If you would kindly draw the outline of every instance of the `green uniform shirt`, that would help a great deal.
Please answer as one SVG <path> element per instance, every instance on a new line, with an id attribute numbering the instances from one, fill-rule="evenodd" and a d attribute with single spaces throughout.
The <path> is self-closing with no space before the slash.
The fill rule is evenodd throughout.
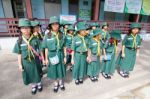
<path id="1" fill-rule="evenodd" d="M 134 42 L 134 37 L 130 34 L 128 35 L 126 35 L 122 43 L 122 45 L 125 45 L 125 47 L 134 48 L 140 47 L 141 46 L 141 42 L 142 40 L 140 36 L 140 35 L 137 34 L 136 39 L 135 45 Z"/>
<path id="2" fill-rule="evenodd" d="M 98 42 L 97 42 L 91 38 L 91 40 L 89 42 L 89 49 L 90 49 L 92 54 L 95 55 L 98 53 Z M 102 42 L 100 40 L 100 50 L 103 49 Z"/>
<path id="3" fill-rule="evenodd" d="M 42 45 L 43 48 L 48 48 L 49 51 L 57 51 L 57 50 L 62 50 L 64 46 L 64 42 L 65 40 L 64 40 L 65 38 L 64 38 L 64 35 L 63 34 L 61 38 L 59 38 L 59 44 L 58 44 L 56 37 L 54 34 L 51 34 L 51 36 L 48 36 L 48 34 L 47 35 L 45 35 Z M 59 46 L 58 46 L 59 45 Z"/>
<path id="4" fill-rule="evenodd" d="M 67 34 L 65 37 L 65 45 L 67 48 L 71 48 L 73 37 L 73 36 Z"/>
<path id="5" fill-rule="evenodd" d="M 85 40 L 86 47 L 85 47 L 83 42 L 81 38 L 77 35 L 73 38 L 72 46 L 72 50 L 76 51 L 77 52 L 86 52 L 88 47 L 88 42 Z"/>
<path id="6" fill-rule="evenodd" d="M 109 41 L 110 35 L 107 31 L 106 34 L 103 30 L 102 34 L 102 38 L 103 42 L 106 42 L 108 39 Z"/>
<path id="7" fill-rule="evenodd" d="M 32 59 L 33 57 L 30 51 L 28 51 L 28 47 L 26 43 L 22 40 L 20 41 L 18 40 L 15 45 L 14 50 L 13 48 L 13 52 L 18 54 L 22 54 L 22 58 L 26 59 L 30 57 L 29 56 L 30 54 Z M 38 52 L 40 53 L 41 51 L 41 45 L 40 40 L 35 37 L 34 37 L 29 41 L 31 42 L 29 42 L 32 47 Z M 34 54 L 34 56 L 35 56 L 35 55 Z"/>

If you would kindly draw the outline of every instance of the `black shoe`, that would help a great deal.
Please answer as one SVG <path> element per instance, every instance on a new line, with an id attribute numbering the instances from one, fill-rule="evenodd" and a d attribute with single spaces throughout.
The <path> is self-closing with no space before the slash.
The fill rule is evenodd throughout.
<path id="1" fill-rule="evenodd" d="M 94 77 L 90 77 L 90 79 L 93 83 L 95 81 Z"/>
<path id="2" fill-rule="evenodd" d="M 71 73 L 72 71 L 72 66 L 70 69 Z"/>
<path id="3" fill-rule="evenodd" d="M 94 77 L 94 81 L 98 81 L 98 78 L 96 77 Z"/>
<path id="4" fill-rule="evenodd" d="M 54 90 L 53 88 L 54 93 L 57 93 L 59 88 L 58 86 L 54 86 Z"/>
<path id="5" fill-rule="evenodd" d="M 118 73 L 122 76 L 120 77 L 127 78 L 128 78 L 128 74 L 124 73 L 126 72 L 121 71 Z"/>
<path id="6" fill-rule="evenodd" d="M 79 82 L 81 84 L 83 84 L 83 79 L 80 79 Z"/>
<path id="7" fill-rule="evenodd" d="M 63 92 L 65 90 L 65 86 L 64 85 L 60 85 L 60 88 Z"/>
<path id="8" fill-rule="evenodd" d="M 37 88 L 35 87 L 31 89 L 33 90 L 31 91 L 32 95 L 35 95 L 37 91 Z"/>
<path id="9" fill-rule="evenodd" d="M 111 77 L 112 76 L 108 75 L 108 79 L 111 79 Z"/>
<path id="10" fill-rule="evenodd" d="M 43 89 L 42 85 L 41 85 L 37 87 L 38 92 L 41 92 Z"/>
<path id="11" fill-rule="evenodd" d="M 102 76 L 106 79 L 109 79 L 109 76 L 107 74 L 103 73 L 102 72 Z"/>
<path id="12" fill-rule="evenodd" d="M 79 80 L 75 80 L 75 84 L 78 85 L 79 85 Z"/>

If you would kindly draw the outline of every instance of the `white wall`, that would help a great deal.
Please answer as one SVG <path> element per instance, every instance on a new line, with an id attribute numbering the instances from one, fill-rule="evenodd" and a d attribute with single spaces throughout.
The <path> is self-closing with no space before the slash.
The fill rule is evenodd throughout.
<path id="1" fill-rule="evenodd" d="M 0 37 L 0 51 L 1 49 L 4 50 L 11 50 L 12 51 L 17 39 L 19 38 L 17 37 Z"/>
<path id="2" fill-rule="evenodd" d="M 6 19 L 7 18 L 13 18 L 13 13 L 12 9 L 11 0 L 2 0 L 4 11 Z"/>
<path id="3" fill-rule="evenodd" d="M 45 10 L 46 14 L 45 12 L 46 18 L 48 18 L 49 20 L 50 16 L 59 16 L 61 13 L 61 4 L 51 3 L 47 3 L 46 1 L 45 6 Z"/>

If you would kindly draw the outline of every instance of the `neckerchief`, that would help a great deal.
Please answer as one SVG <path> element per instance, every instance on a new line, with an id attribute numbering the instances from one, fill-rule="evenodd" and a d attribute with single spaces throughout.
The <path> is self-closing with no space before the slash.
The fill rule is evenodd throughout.
<path id="1" fill-rule="evenodd" d="M 84 37 L 85 36 L 82 36 L 78 34 L 78 35 L 82 40 L 84 47 L 86 50 L 87 52 L 87 48 L 86 43 Z"/>
<path id="2" fill-rule="evenodd" d="M 94 40 L 98 43 L 97 52 L 97 56 L 100 56 L 100 40 L 98 40 L 95 38 L 92 39 Z"/>

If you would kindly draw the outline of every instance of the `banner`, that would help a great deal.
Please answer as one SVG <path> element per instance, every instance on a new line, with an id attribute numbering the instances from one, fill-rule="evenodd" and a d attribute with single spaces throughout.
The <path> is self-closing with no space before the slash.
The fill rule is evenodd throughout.
<path id="1" fill-rule="evenodd" d="M 143 0 L 143 6 L 142 4 L 141 14 L 146 15 L 150 15 L 150 0 Z"/>
<path id="2" fill-rule="evenodd" d="M 105 0 L 104 9 L 104 11 L 116 12 L 123 13 L 124 11 L 125 0 Z"/>
<path id="3" fill-rule="evenodd" d="M 60 23 L 66 22 L 70 24 L 74 24 L 76 21 L 76 16 L 74 15 L 60 15 Z"/>
<path id="4" fill-rule="evenodd" d="M 125 13 L 139 14 L 140 14 L 142 4 L 142 0 L 126 0 Z"/>
<path id="5" fill-rule="evenodd" d="M 79 0 L 79 20 L 91 20 L 91 10 L 92 0 Z"/>

